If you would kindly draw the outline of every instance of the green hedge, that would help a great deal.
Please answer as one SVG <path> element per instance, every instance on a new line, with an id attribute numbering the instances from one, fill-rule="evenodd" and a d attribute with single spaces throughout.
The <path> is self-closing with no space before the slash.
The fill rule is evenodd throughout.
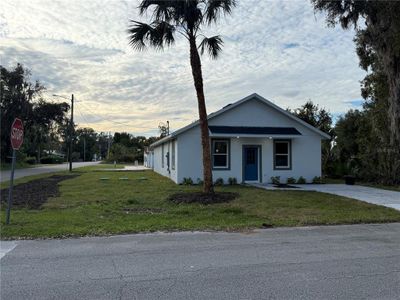
<path id="1" fill-rule="evenodd" d="M 52 155 L 48 156 L 46 156 L 41 158 L 40 162 L 43 164 L 59 164 L 64 162 L 63 158 L 58 156 Z"/>

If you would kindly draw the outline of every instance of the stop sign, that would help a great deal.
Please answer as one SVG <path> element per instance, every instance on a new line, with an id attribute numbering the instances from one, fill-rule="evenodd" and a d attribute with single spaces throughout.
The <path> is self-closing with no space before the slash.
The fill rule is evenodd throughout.
<path id="1" fill-rule="evenodd" d="M 15 119 L 11 127 L 11 134 L 10 139 L 11 137 L 11 143 L 12 147 L 14 150 L 18 150 L 21 146 L 23 142 L 23 125 L 22 121 L 18 118 L 15 118 Z"/>

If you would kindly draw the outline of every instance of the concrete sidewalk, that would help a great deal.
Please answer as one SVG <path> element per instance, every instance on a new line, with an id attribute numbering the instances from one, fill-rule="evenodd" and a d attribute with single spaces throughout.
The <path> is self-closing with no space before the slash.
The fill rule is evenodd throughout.
<path id="1" fill-rule="evenodd" d="M 138 166 L 132 165 L 128 165 L 121 168 L 109 168 L 99 169 L 96 171 L 140 171 L 151 170 L 151 169 L 142 165 L 136 165 Z"/>
<path id="2" fill-rule="evenodd" d="M 15 171 L 14 178 L 16 179 L 28 176 L 43 174 L 48 173 L 64 171 L 68 170 L 69 166 L 68 162 L 63 164 L 49 165 L 37 167 L 20 169 L 16 169 Z M 75 162 L 71 165 L 73 165 L 73 169 L 88 166 L 99 164 L 101 162 Z M 10 180 L 10 178 L 11 170 L 5 170 L 0 172 L 0 182 L 2 182 Z"/>
<path id="3" fill-rule="evenodd" d="M 355 199 L 370 203 L 384 206 L 400 210 L 400 192 L 393 191 L 375 188 L 356 185 L 334 184 L 306 184 L 302 185 L 292 184 L 290 185 L 297 187 L 296 189 L 291 188 L 290 190 L 301 191 L 314 191 L 333 194 Z M 251 184 L 254 186 L 265 189 L 270 190 L 282 190 L 282 188 L 274 188 L 272 184 Z"/>

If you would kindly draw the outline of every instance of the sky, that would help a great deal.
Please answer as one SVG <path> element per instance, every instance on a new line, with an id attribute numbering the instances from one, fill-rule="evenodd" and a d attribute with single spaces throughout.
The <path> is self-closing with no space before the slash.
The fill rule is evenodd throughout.
<path id="1" fill-rule="evenodd" d="M 169 120 L 172 131 L 198 119 L 197 103 L 189 61 L 188 42 L 178 35 L 175 45 L 161 52 L 151 49 L 139 53 L 129 47 L 127 30 L 131 20 L 147 21 L 150 16 L 138 17 L 138 1 L 116 0 L 3 0 L 0 9 L 0 64 L 10 69 L 18 62 L 32 70 L 32 80 L 39 80 L 47 87 L 44 98 L 58 102 L 64 99 L 52 97 L 55 93 L 69 98 L 72 92 L 75 96 L 75 121 L 82 127 L 91 127 L 98 131 L 125 131 L 137 135 L 158 135 L 158 124 Z M 220 34 L 224 41 L 223 51 L 217 61 L 202 56 L 204 83 L 208 114 L 253 93 L 257 93 L 284 108 L 298 108 L 309 99 L 328 110 L 336 117 L 353 108 L 360 108 L 362 102 L 360 94 L 360 81 L 366 75 L 360 68 L 353 41 L 354 31 L 328 27 L 323 14 L 315 13 L 309 0 L 275 1 L 240 0 L 232 15 L 204 30 L 206 36 Z"/>

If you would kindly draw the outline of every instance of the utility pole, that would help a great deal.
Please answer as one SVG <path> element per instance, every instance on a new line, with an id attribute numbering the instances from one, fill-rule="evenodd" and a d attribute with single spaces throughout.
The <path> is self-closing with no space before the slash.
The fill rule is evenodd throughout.
<path id="1" fill-rule="evenodd" d="M 74 96 L 72 93 L 71 100 L 71 112 L 70 129 L 70 137 L 69 154 L 69 172 L 72 172 L 72 150 L 73 144 L 74 126 L 73 121 L 74 103 Z"/>
<path id="2" fill-rule="evenodd" d="M 167 119 L 167 135 L 168 137 L 170 133 L 169 126 L 169 122 Z"/>
<path id="3" fill-rule="evenodd" d="M 109 132 L 108 137 L 108 142 L 107 155 L 107 159 L 109 159 L 110 153 L 110 146 L 111 142 L 110 138 L 111 132 Z"/>
<path id="4" fill-rule="evenodd" d="M 86 151 L 86 138 L 84 135 L 83 146 L 83 160 L 85 163 Z"/>

